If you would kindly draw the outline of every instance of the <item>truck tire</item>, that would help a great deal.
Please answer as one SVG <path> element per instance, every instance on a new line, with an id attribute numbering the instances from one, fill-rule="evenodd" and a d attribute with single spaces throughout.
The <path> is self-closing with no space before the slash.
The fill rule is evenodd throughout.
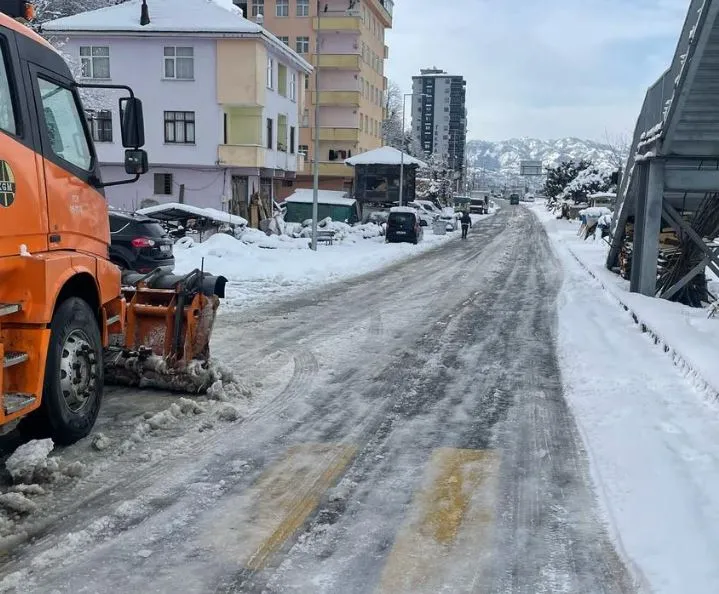
<path id="1" fill-rule="evenodd" d="M 86 302 L 80 298 L 72 297 L 63 302 L 54 314 L 51 324 L 51 332 L 47 358 L 42 402 L 34 421 L 58 444 L 67 445 L 73 443 L 89 434 L 99 413 L 103 390 L 102 344 L 97 321 L 93 312 Z"/>

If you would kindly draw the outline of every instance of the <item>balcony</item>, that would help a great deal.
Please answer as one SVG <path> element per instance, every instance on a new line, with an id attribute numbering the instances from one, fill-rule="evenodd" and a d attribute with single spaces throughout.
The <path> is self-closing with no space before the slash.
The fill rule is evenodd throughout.
<path id="1" fill-rule="evenodd" d="M 337 142 L 344 142 L 355 143 L 359 142 L 359 128 L 320 127 L 320 141 Z M 314 128 L 312 131 L 312 139 L 314 140 L 316 136 Z"/>
<path id="2" fill-rule="evenodd" d="M 219 145 L 218 150 L 218 156 L 220 165 L 239 167 L 266 167 L 266 149 L 260 146 L 254 145 Z"/>
<path id="3" fill-rule="evenodd" d="M 353 177 L 354 173 L 352 168 L 346 165 L 341 161 L 334 162 L 319 162 L 319 175 L 323 177 L 336 177 L 349 178 Z M 311 161 L 307 160 L 305 164 L 304 174 L 309 175 L 313 174 L 313 164 Z"/>
<path id="4" fill-rule="evenodd" d="M 319 67 L 325 69 L 334 69 L 356 71 L 361 71 L 361 56 L 356 54 L 321 54 L 319 57 Z M 313 66 L 317 67 L 317 56 L 312 55 L 310 60 Z"/>
<path id="5" fill-rule="evenodd" d="M 392 28 L 393 16 L 393 10 L 394 4 L 393 0 L 368 0 L 368 4 L 374 5 L 380 17 L 382 24 L 386 27 Z"/>
<path id="6" fill-rule="evenodd" d="M 330 106 L 347 106 L 360 107 L 361 93 L 358 91 L 319 91 L 319 105 Z M 313 103 L 317 104 L 317 93 L 313 92 L 312 95 Z"/>
<path id="7" fill-rule="evenodd" d="M 317 30 L 329 32 L 355 32 L 360 33 L 362 24 L 361 22 L 361 18 L 357 16 L 331 16 L 329 17 L 321 17 L 320 19 L 314 18 L 313 21 L 313 30 L 317 31 Z"/>

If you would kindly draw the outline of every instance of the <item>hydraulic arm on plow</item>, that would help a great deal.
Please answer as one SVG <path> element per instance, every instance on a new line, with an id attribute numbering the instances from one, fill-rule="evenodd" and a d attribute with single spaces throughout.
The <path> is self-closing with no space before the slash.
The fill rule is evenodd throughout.
<path id="1" fill-rule="evenodd" d="M 32 19 L 31 3 L 21 0 L 0 0 L 0 267 L 0 356 L 4 362 L 0 382 L 0 433 L 19 425 L 37 434 L 49 435 L 58 443 L 70 443 L 89 434 L 97 417 L 106 381 L 199 393 L 215 378 L 209 363 L 209 341 L 220 297 L 224 296 L 225 279 L 196 270 L 182 277 L 155 271 L 146 276 L 125 274 L 107 258 L 111 231 L 104 188 L 137 181 L 148 169 L 142 104 L 129 87 L 118 85 L 81 85 L 75 82 L 67 65 L 49 43 L 19 21 Z M 106 88 L 122 92 L 118 112 L 128 180 L 104 182 L 79 94 L 80 87 Z"/>

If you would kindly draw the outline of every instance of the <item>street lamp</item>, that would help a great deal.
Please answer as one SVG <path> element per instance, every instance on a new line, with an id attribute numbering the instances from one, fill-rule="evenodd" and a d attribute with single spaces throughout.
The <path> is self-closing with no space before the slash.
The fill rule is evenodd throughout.
<path id="1" fill-rule="evenodd" d="M 403 205 L 404 168 L 404 159 L 405 137 L 405 128 L 406 98 L 414 95 L 414 93 L 405 93 L 403 96 L 402 123 L 402 135 L 400 173 L 399 203 L 399 207 Z M 428 96 L 424 92 L 417 95 L 423 97 Z"/>
<path id="2" fill-rule="evenodd" d="M 315 135 L 313 151 L 314 155 L 313 162 L 313 186 L 312 229 L 311 242 L 310 246 L 312 250 L 317 251 L 318 218 L 319 196 L 319 162 L 320 140 L 320 117 L 319 98 L 320 88 L 319 79 L 320 57 L 321 50 L 320 45 L 321 19 L 320 0 L 317 0 L 316 4 L 317 16 L 317 25 L 315 55 L 315 67 L 314 71 L 315 79 L 315 88 L 314 131 Z"/>

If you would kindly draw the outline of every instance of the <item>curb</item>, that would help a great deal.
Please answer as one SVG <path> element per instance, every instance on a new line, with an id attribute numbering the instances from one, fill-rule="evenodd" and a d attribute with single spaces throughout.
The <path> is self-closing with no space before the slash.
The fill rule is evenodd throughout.
<path id="1" fill-rule="evenodd" d="M 647 334 L 656 346 L 660 347 L 671 359 L 673 363 L 695 388 L 705 393 L 714 401 L 719 401 L 719 390 L 707 381 L 699 371 L 695 369 L 681 353 L 674 348 L 655 330 L 641 318 L 638 314 L 610 289 L 609 290 L 605 284 L 575 253 L 571 248 L 562 242 L 562 244 L 581 267 L 599 284 L 603 291 L 621 306 L 631 317 L 633 321 L 643 334 Z"/>

